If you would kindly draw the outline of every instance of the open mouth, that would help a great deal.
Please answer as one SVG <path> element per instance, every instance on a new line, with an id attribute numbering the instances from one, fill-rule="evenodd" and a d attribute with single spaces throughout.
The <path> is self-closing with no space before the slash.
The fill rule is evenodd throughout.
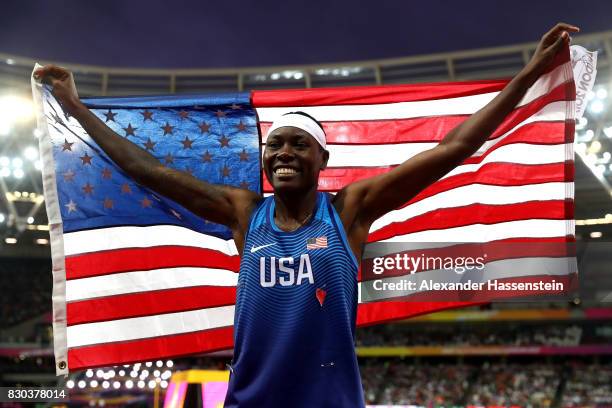
<path id="1" fill-rule="evenodd" d="M 291 176 L 296 174 L 299 172 L 295 169 L 290 167 L 284 167 L 280 166 L 282 167 L 278 167 L 273 170 L 274 175 L 279 176 Z"/>

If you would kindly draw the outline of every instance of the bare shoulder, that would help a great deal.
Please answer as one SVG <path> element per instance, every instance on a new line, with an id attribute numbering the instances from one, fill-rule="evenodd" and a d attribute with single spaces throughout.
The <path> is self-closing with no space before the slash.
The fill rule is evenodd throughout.
<path id="1" fill-rule="evenodd" d="M 232 207 L 235 211 L 237 226 L 241 230 L 246 231 L 251 214 L 254 208 L 263 200 L 263 196 L 259 194 L 249 190 L 227 186 L 224 186 L 228 197 L 232 204 Z"/>

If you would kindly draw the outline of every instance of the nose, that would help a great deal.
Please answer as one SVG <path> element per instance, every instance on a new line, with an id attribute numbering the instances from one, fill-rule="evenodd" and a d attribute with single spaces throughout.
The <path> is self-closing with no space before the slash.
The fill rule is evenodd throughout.
<path id="1" fill-rule="evenodd" d="M 291 161 L 294 157 L 293 151 L 289 143 L 285 143 L 280 150 L 277 155 L 277 159 L 282 161 L 285 162 Z"/>

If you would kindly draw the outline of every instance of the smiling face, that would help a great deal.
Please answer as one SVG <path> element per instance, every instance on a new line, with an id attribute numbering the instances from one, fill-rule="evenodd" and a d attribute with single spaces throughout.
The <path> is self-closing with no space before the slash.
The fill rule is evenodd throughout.
<path id="1" fill-rule="evenodd" d="M 276 129 L 268 136 L 263 156 L 264 172 L 276 192 L 285 190 L 306 191 L 317 187 L 319 172 L 326 167 L 329 155 L 308 132 L 296 127 L 287 126 Z"/>

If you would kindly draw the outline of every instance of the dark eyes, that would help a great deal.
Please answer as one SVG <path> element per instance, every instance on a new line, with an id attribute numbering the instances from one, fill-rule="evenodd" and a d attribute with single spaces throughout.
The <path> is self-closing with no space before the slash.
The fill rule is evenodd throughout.
<path id="1" fill-rule="evenodd" d="M 276 141 L 272 141 L 267 143 L 267 147 L 271 148 L 272 149 L 278 149 L 282 147 L 282 143 Z M 309 147 L 310 146 L 306 143 L 301 141 L 299 141 L 292 143 L 292 145 L 297 148 L 304 149 Z"/>

